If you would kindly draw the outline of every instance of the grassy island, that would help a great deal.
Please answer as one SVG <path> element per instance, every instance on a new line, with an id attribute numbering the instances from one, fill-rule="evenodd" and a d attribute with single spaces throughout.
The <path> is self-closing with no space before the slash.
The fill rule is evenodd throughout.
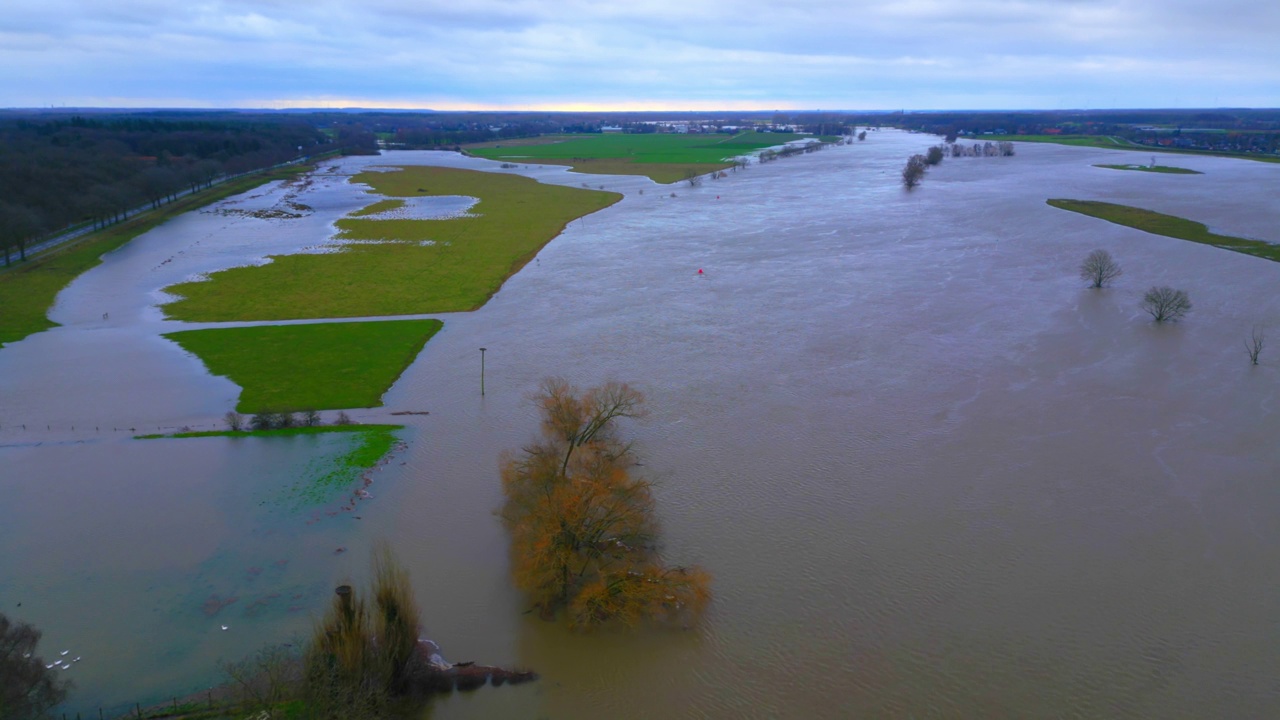
<path id="1" fill-rule="evenodd" d="M 372 322 L 344 322 L 227 328 L 181 331 L 164 335 L 201 359 L 212 374 L 226 376 L 244 389 L 236 408 L 239 412 L 285 412 L 380 406 L 382 396 L 443 324 L 437 320 L 403 320 Z"/>
<path id="2" fill-rule="evenodd" d="M 1110 169 L 1169 174 L 1179 174 L 1198 175 L 1203 173 L 1199 171 L 1173 166 L 1126 164 L 1096 164 L 1094 167 Z"/>
<path id="3" fill-rule="evenodd" d="M 688 173 L 703 174 L 733 166 L 732 158 L 765 148 L 815 136 L 789 133 L 762 133 L 751 131 L 735 135 L 711 134 L 625 134 L 621 133 L 545 136 L 521 140 L 506 140 L 469 146 L 466 151 L 475 156 L 521 164 L 544 164 L 567 165 L 577 172 L 596 174 L 644 175 L 659 183 L 672 183 L 686 178 Z M 831 142 L 837 138 L 813 138 Z"/>
<path id="4" fill-rule="evenodd" d="M 1062 199 L 1050 199 L 1046 202 L 1054 207 L 1087 215 L 1154 234 L 1205 244 L 1256 256 L 1275 261 L 1280 261 L 1280 245 L 1260 241 L 1212 233 L 1204 224 L 1186 219 L 1135 207 L 1098 201 Z"/>
<path id="5" fill-rule="evenodd" d="M 365 172 L 354 178 L 389 198 L 462 195 L 479 199 L 467 217 L 435 220 L 388 220 L 354 216 L 339 220 L 340 239 L 375 241 L 349 245 L 334 253 L 275 256 L 267 265 L 235 268 L 211 274 L 208 280 L 175 285 L 165 289 L 184 298 L 163 307 L 171 318 L 192 321 L 269 320 L 378 316 L 468 311 L 479 307 L 572 220 L 612 205 L 623 197 L 619 194 L 542 184 L 526 177 L 438 167 L 410 166 L 391 172 Z"/>

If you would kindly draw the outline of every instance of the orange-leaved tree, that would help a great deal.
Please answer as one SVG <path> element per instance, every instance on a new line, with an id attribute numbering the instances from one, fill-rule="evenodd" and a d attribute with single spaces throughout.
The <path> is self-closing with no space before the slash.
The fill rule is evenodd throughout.
<path id="1" fill-rule="evenodd" d="M 581 392 L 561 378 L 545 379 L 533 398 L 542 415 L 541 438 L 518 453 L 503 457 L 502 480 L 506 502 L 499 513 L 512 538 L 512 568 L 515 582 L 548 617 L 563 608 L 572 626 L 587 627 L 613 621 L 634 625 L 643 620 L 686 622 L 698 616 L 709 601 L 709 577 L 700 568 L 664 567 L 655 549 L 654 503 L 648 482 L 630 474 L 635 462 L 630 446 L 617 437 L 616 420 L 643 416 L 643 395 L 625 384 L 613 382 Z"/>

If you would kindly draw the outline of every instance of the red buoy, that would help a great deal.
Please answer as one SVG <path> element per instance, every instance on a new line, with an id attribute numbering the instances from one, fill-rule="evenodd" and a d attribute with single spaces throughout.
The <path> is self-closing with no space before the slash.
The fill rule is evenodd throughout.
<path id="1" fill-rule="evenodd" d="M 703 269 L 699 268 L 698 270 L 698 274 L 700 275 L 704 274 Z"/>

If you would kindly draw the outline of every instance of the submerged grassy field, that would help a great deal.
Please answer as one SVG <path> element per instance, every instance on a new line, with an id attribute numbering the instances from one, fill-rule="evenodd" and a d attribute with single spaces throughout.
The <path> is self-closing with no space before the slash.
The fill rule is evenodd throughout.
<path id="1" fill-rule="evenodd" d="M 443 326 L 439 320 L 403 320 L 397 321 L 323 323 L 182 331 L 164 335 L 201 359 L 212 374 L 225 376 L 243 388 L 236 410 L 247 413 L 278 412 L 381 406 L 381 398 L 427 342 Z"/>
<path id="2" fill-rule="evenodd" d="M 1087 215 L 1154 234 L 1210 245 L 1275 261 L 1280 261 L 1280 246 L 1266 242 L 1216 234 L 1212 232 L 1202 223 L 1135 207 L 1104 202 L 1064 199 L 1050 199 L 1046 202 L 1054 207 Z"/>
<path id="3" fill-rule="evenodd" d="M 412 166 L 393 172 L 366 172 L 353 179 L 371 185 L 376 192 L 393 198 L 457 195 L 479 198 L 469 217 L 440 220 L 381 220 L 353 217 L 338 221 L 342 239 L 382 241 L 348 246 L 332 254 L 274 256 L 268 265 L 235 268 L 212 274 L 208 281 L 183 283 L 165 289 L 184 298 L 163 307 L 170 318 L 193 321 L 264 320 L 395 315 L 464 311 L 479 307 L 571 221 L 620 201 L 620 194 L 542 184 L 525 177 L 447 168 Z"/>
<path id="4" fill-rule="evenodd" d="M 1062 135 L 987 135 L 961 138 L 959 142 L 1006 141 L 1011 141 L 1045 143 L 1111 149 L 1145 149 L 1144 147 L 1135 145 L 1123 139 L 1112 136 L 1090 135 L 1076 135 L 1064 134 Z"/>
<path id="5" fill-rule="evenodd" d="M 1124 170 L 1155 173 L 1174 174 L 1192 174 L 1196 175 L 1204 173 L 1190 169 L 1172 166 L 1148 165 L 1122 164 L 1097 164 L 1093 166 L 1108 169 Z"/>
<path id="6" fill-rule="evenodd" d="M 575 171 L 586 173 L 644 175 L 660 183 L 669 183 L 684 179 L 689 171 L 702 174 L 732 166 L 732 158 L 760 149 L 810 137 L 802 134 L 745 132 L 736 135 L 710 134 L 632 134 L 616 133 L 554 136 L 489 143 L 468 148 L 468 152 L 475 156 L 521 164 L 549 164 L 570 165 Z"/>
<path id="7" fill-rule="evenodd" d="M 359 424 L 351 425 L 300 427 L 258 431 L 213 431 L 142 435 L 134 439 L 176 439 L 214 437 L 255 438 L 275 440 L 300 437 L 311 437 L 341 433 L 353 436 L 354 441 L 346 451 L 312 463 L 304 479 L 287 490 L 288 500 L 310 503 L 323 502 L 331 499 L 334 491 L 344 488 L 357 480 L 361 472 L 373 467 L 394 448 L 399 439 L 395 433 L 405 426 L 386 424 Z"/>
<path id="8" fill-rule="evenodd" d="M 1085 135 L 985 135 L 977 137 L 962 138 L 960 142 L 985 141 L 1012 141 L 1045 143 L 1138 151 L 1150 153 L 1166 153 L 1234 158 L 1276 163 L 1280 161 L 1280 157 L 1245 153 L 1235 153 L 1193 149 L 1154 147 L 1133 143 L 1125 139 L 1112 136 Z"/>
<path id="9" fill-rule="evenodd" d="M 184 197 L 157 210 L 138 215 L 131 219 L 71 242 L 64 248 L 51 251 L 25 263 L 18 264 L 7 270 L 0 269 L 0 346 L 56 326 L 46 317 L 59 292 L 78 276 L 101 263 L 101 256 L 120 247 L 139 235 L 181 214 L 246 191 L 272 181 L 293 177 L 309 167 L 290 167 L 227 182 L 196 194 Z"/>

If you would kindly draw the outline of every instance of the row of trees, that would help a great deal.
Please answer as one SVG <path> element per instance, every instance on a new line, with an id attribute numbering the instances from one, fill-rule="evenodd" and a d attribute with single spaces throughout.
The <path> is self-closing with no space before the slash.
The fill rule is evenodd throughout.
<path id="1" fill-rule="evenodd" d="M 501 473 L 505 502 L 499 514 L 511 537 L 512 570 L 515 584 L 547 618 L 563 612 L 572 627 L 588 628 L 605 623 L 633 625 L 646 621 L 681 624 L 696 620 L 710 600 L 709 575 L 698 567 L 666 566 L 655 547 L 657 531 L 650 483 L 631 474 L 636 463 L 631 444 L 622 441 L 617 432 L 618 420 L 644 416 L 642 395 L 625 384 L 613 382 L 581 392 L 561 378 L 545 379 L 534 398 L 541 415 L 541 437 L 521 451 L 504 456 Z"/>
<path id="2" fill-rule="evenodd" d="M 193 191 L 212 185 L 218 178 L 272 166 L 298 157 L 300 153 L 313 154 L 341 147 L 344 128 L 329 133 L 292 117 L 220 116 L 202 118 L 127 116 L 83 117 L 50 117 L 38 114 L 24 117 L 9 115 L 0 119 L 0 245 L 9 263 L 14 255 L 24 260 L 28 245 L 44 235 L 87 221 L 99 226 L 120 220 L 127 212 L 149 203 L 153 208 L 187 190 Z"/>
<path id="3" fill-rule="evenodd" d="M 248 419 L 236 412 L 230 411 L 225 414 L 224 419 L 229 430 L 236 432 L 247 430 L 257 431 L 301 427 L 315 427 L 323 424 L 323 418 L 317 410 L 307 410 L 299 413 L 266 411 L 251 415 Z M 351 425 L 352 421 L 345 411 L 340 411 L 333 422 L 334 425 Z"/>
<path id="4" fill-rule="evenodd" d="M 914 189 L 923 179 L 929 168 L 938 165 L 949 155 L 953 157 L 990 157 L 1014 155 L 1014 146 L 1012 142 L 1003 141 L 999 143 L 987 142 L 983 144 L 974 143 L 971 147 L 948 141 L 948 144 L 932 146 L 923 154 L 912 155 L 904 166 L 901 176 L 903 186 L 909 190 Z"/>
<path id="5" fill-rule="evenodd" d="M 952 158 L 967 157 L 984 157 L 1013 156 L 1015 152 L 1014 144 L 1009 141 L 1003 141 L 995 142 L 987 141 L 983 143 L 966 144 L 955 142 L 949 144 L 949 153 Z"/>

